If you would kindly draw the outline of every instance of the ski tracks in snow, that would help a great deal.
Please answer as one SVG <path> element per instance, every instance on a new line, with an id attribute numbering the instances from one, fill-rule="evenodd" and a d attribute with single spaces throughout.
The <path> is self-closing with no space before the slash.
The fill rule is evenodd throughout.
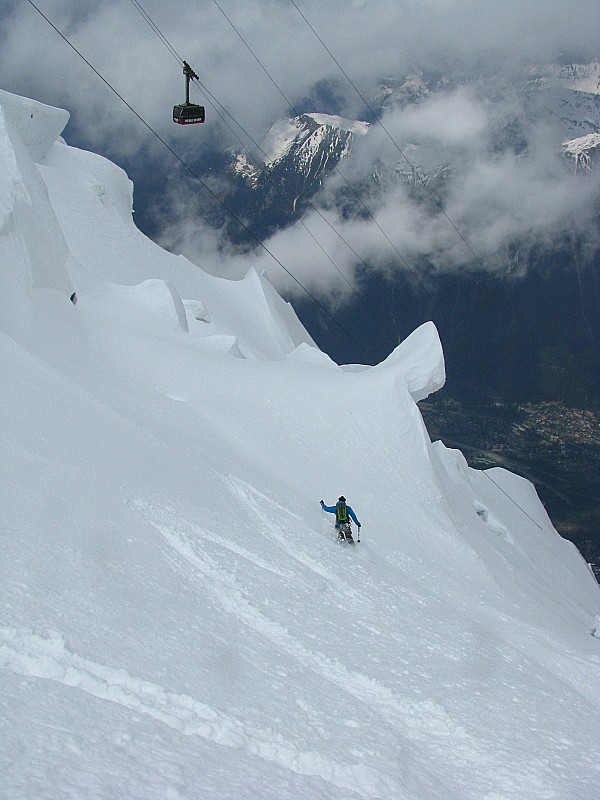
<path id="1" fill-rule="evenodd" d="M 455 752 L 468 761 L 477 754 L 477 758 L 485 758 L 477 742 L 472 741 L 463 727 L 455 722 L 444 707 L 431 700 L 416 700 L 403 696 L 382 682 L 319 651 L 314 643 L 306 644 L 290 632 L 290 627 L 268 617 L 258 605 L 252 592 L 239 581 L 234 570 L 208 553 L 203 541 L 219 542 L 229 549 L 239 553 L 239 546 L 205 531 L 182 519 L 177 520 L 172 510 L 147 507 L 148 521 L 160 534 L 175 556 L 173 563 L 186 575 L 194 574 L 201 579 L 202 592 L 207 592 L 222 610 L 234 617 L 247 628 L 295 661 L 299 666 L 334 685 L 342 692 L 396 731 L 406 741 L 426 743 L 434 753 L 445 752 L 450 741 Z M 280 518 L 290 511 L 280 507 L 277 503 L 241 480 L 228 476 L 224 479 L 239 499 L 243 500 L 258 524 L 255 529 L 295 558 L 309 571 L 326 580 L 333 596 L 344 593 L 356 601 L 357 593 L 337 575 L 315 561 L 291 542 Z M 282 570 L 245 550 L 241 555 L 266 569 L 281 576 Z M 369 794 L 370 788 L 361 783 L 351 783 L 354 789 Z M 299 579 L 297 573 L 285 573 L 286 578 Z M 301 523 L 295 520 L 296 529 Z M 322 756 L 329 762 L 331 757 Z"/>
<path id="2" fill-rule="evenodd" d="M 374 770 L 362 765 L 332 763 L 331 758 L 316 751 L 300 750 L 272 731 L 267 732 L 250 728 L 248 724 L 237 720 L 188 695 L 172 692 L 157 684 L 129 675 L 126 670 L 112 668 L 82 657 L 71 651 L 60 633 L 51 630 L 43 635 L 30 630 L 2 627 L 0 631 L 0 667 L 27 677 L 54 681 L 77 689 L 102 700 L 110 701 L 135 712 L 145 714 L 186 736 L 197 736 L 221 746 L 230 747 L 277 764 L 298 774 L 316 776 L 356 796 L 378 798 L 395 794 L 397 788 L 388 781 L 383 781 Z"/>
<path id="3" fill-rule="evenodd" d="M 254 527 L 268 540 L 286 552 L 288 556 L 297 561 L 304 567 L 325 579 L 329 585 L 333 585 L 347 594 L 350 588 L 342 582 L 336 574 L 311 557 L 301 548 L 303 521 L 287 508 L 280 505 L 277 501 L 261 492 L 247 482 L 228 474 L 224 479 L 227 486 L 234 498 L 255 520 Z"/>
<path id="4" fill-rule="evenodd" d="M 420 769 L 425 772 L 424 753 L 428 752 L 427 778 L 435 786 L 439 756 L 451 757 L 455 764 L 476 760 L 494 770 L 496 766 L 494 754 L 465 731 L 442 706 L 429 699 L 416 700 L 361 670 L 357 664 L 347 664 L 320 651 L 319 639 L 303 641 L 304 627 L 282 624 L 258 603 L 253 591 L 258 584 L 242 583 L 235 562 L 241 558 L 266 579 L 304 582 L 311 573 L 316 586 L 326 582 L 331 588 L 326 603 L 336 594 L 352 591 L 346 581 L 290 542 L 285 526 L 301 525 L 284 509 L 275 509 L 272 499 L 228 475 L 225 483 L 246 506 L 253 519 L 254 536 L 264 536 L 271 546 L 244 544 L 193 524 L 174 509 L 134 499 L 128 505 L 158 533 L 170 565 L 191 586 L 197 586 L 218 608 L 238 621 L 249 633 L 290 658 L 301 668 L 334 686 L 355 705 L 357 721 L 363 715 L 377 718 L 396 733 L 395 759 L 402 753 L 402 763 L 416 761 L 411 742 L 419 748 Z M 72 650 L 59 632 L 0 627 L 0 668 L 29 678 L 53 681 L 147 716 L 185 736 L 194 736 L 223 747 L 235 749 L 301 775 L 317 777 L 344 792 L 344 796 L 369 799 L 406 796 L 401 759 L 394 771 L 380 765 L 392 753 L 378 752 L 373 745 L 381 741 L 378 733 L 362 759 L 303 747 L 301 742 L 285 737 L 285 727 L 269 725 L 233 715 L 186 694 L 174 692 L 157 683 L 130 675 L 128 671 L 84 658 Z M 285 563 L 289 552 L 304 569 L 299 574 Z M 513 778 L 507 775 L 502 781 L 507 789 L 514 789 Z M 277 522 L 288 513 L 283 529 Z M 362 723 L 355 722 L 358 733 Z"/>
<path id="5" fill-rule="evenodd" d="M 459 775 L 473 763 L 485 766 L 491 781 L 478 787 L 444 787 L 449 796 L 496 798 L 490 787 L 501 785 L 506 797 L 518 797 L 524 788 L 531 797 L 543 797 L 545 765 L 516 760 L 511 773 L 500 774 L 501 763 L 495 746 L 468 732 L 442 704 L 428 698 L 416 699 L 405 693 L 397 682 L 390 684 L 368 674 L 356 663 L 348 664 L 320 650 L 319 636 L 310 636 L 308 630 L 295 619 L 277 621 L 270 606 L 261 605 L 255 593 L 256 586 L 241 581 L 232 560 L 208 554 L 204 542 L 210 541 L 252 562 L 275 577 L 298 582 L 298 592 L 312 576 L 312 591 L 318 592 L 322 582 L 327 586 L 322 601 L 325 610 L 333 598 L 343 595 L 354 600 L 363 595 L 365 607 L 373 602 L 373 612 L 388 607 L 385 598 L 370 599 L 365 591 L 355 590 L 343 577 L 311 557 L 299 537 L 302 521 L 271 498 L 238 478 L 224 475 L 224 481 L 237 501 L 250 515 L 248 547 L 255 541 L 260 557 L 244 547 L 197 527 L 166 509 L 157 514 L 156 507 L 147 519 L 171 550 L 171 562 L 181 573 L 190 575 L 222 610 L 235 619 L 259 640 L 264 640 L 298 665 L 298 672 L 308 672 L 335 687 L 356 708 L 355 719 L 370 718 L 370 726 L 386 726 L 394 732 L 386 741 L 396 742 L 395 752 L 385 752 L 369 746 L 361 764 L 342 763 L 328 752 L 300 752 L 291 745 L 263 746 L 258 754 L 297 772 L 314 775 L 365 798 L 408 796 L 400 787 L 410 763 L 419 760 L 421 772 L 439 792 L 440 760 L 451 761 Z M 383 787 L 380 775 L 390 775 L 389 757 L 398 759 L 394 780 L 388 777 Z M 261 739 L 254 731 L 246 730 L 247 740 Z M 303 569 L 291 569 L 288 565 L 291 558 Z M 275 547 L 264 547 L 265 538 Z M 352 570 L 350 581 L 359 574 Z"/>

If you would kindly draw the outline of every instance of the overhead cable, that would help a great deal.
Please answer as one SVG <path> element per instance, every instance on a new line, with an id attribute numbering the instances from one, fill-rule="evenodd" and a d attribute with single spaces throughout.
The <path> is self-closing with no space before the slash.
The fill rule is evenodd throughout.
<path id="1" fill-rule="evenodd" d="M 140 14 L 176 60 L 181 64 L 183 64 L 183 60 L 181 57 L 172 46 L 168 40 L 162 33 L 160 29 L 145 10 L 138 0 L 130 0 L 132 4 Z"/>
<path id="2" fill-rule="evenodd" d="M 405 267 L 412 273 L 423 289 L 425 289 L 423 283 L 418 274 L 411 266 L 400 252 L 392 240 L 377 220 L 374 215 L 354 188 L 336 165 L 335 171 L 350 190 L 366 213 L 379 230 Z M 216 6 L 268 78 L 288 105 L 296 117 L 300 114 L 293 104 L 280 87 L 230 18 L 216 0 L 213 0 L 214 5 Z"/>
<path id="3" fill-rule="evenodd" d="M 358 341 L 300 281 L 264 243 L 205 182 L 187 163 L 152 127 L 103 76 L 70 41 L 60 30 L 41 10 L 32 0 L 26 0 L 67 44 L 123 103 L 152 134 L 177 160 L 204 188 L 216 202 L 220 204 L 240 226 L 284 271 L 305 293 L 334 323 L 350 340 L 354 342 L 369 359 L 375 360 L 369 350 Z"/>
<path id="4" fill-rule="evenodd" d="M 543 529 L 530 515 L 527 511 L 496 482 L 492 478 L 489 474 L 489 470 L 483 470 L 482 473 L 484 475 L 507 497 L 516 507 L 520 509 L 525 516 L 538 528 L 543 531 Z"/>
<path id="5" fill-rule="evenodd" d="M 199 78 L 195 76 L 194 81 L 210 99 L 216 112 L 222 121 L 239 143 L 244 147 L 244 143 L 220 111 L 219 108 L 229 117 L 248 139 L 266 159 L 267 155 L 263 148 L 244 128 L 232 113 L 226 109 Z M 311 208 L 347 247 L 368 271 L 371 267 L 356 251 L 346 239 L 311 200 L 302 194 Z M 335 262 L 303 220 L 299 218 L 299 222 L 357 298 L 360 299 L 360 295 L 356 288 Z M 131 0 L 132 3 L 159 38 L 177 60 L 181 62 L 181 58 L 158 26 L 145 11 L 138 0 Z M 267 175 L 269 183 L 285 201 L 289 202 L 290 198 L 285 196 L 281 188 Z M 377 317 L 377 323 L 384 334 L 389 334 Z M 288 104 L 292 105 L 290 101 L 282 95 Z M 242 40 L 241 34 L 234 28 Z M 218 6 L 222 13 L 226 16 L 220 7 Z M 275 82 L 276 88 L 281 91 Z"/>
<path id="6" fill-rule="evenodd" d="M 323 47 L 369 111 L 378 125 L 379 125 L 393 145 L 417 177 L 420 179 L 421 183 L 434 202 L 481 268 L 485 269 L 484 264 L 461 231 L 444 208 L 442 202 L 428 185 L 417 167 L 409 159 L 392 136 L 387 128 L 332 52 L 294 0 L 289 0 Z"/>

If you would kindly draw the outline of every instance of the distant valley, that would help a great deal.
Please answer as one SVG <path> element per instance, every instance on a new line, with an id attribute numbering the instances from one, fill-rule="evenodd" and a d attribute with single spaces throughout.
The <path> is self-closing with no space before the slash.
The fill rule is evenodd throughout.
<path id="1" fill-rule="evenodd" d="M 533 483 L 555 527 L 563 537 L 573 541 L 600 581 L 600 414 L 591 411 L 569 408 L 560 403 L 516 404 L 495 403 L 471 404 L 445 399 L 443 391 L 439 398 L 433 397 L 421 403 L 420 408 L 432 439 L 440 439 L 449 447 L 460 449 L 471 466 L 480 469 L 502 467 L 525 477 Z"/>

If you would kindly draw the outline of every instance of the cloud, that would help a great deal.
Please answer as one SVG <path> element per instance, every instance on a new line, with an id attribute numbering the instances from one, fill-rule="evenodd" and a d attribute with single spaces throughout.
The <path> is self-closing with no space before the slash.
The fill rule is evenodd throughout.
<path id="1" fill-rule="evenodd" d="M 589 0 L 419 0 L 406 4 L 391 0 L 334 0 L 328 3 L 306 0 L 296 4 L 349 76 L 367 93 L 385 75 L 395 76 L 415 67 L 491 70 L 553 59 L 561 52 L 572 52 L 576 58 L 588 58 L 597 53 L 597 32 L 600 28 L 600 5 Z M 250 47 L 286 97 L 294 103 L 308 94 L 319 80 L 334 80 L 346 99 L 347 111 L 361 103 L 324 47 L 291 3 L 278 0 L 185 0 L 179 0 L 174 7 L 159 0 L 145 0 L 141 5 L 178 55 L 190 62 L 212 94 L 255 136 L 261 136 L 277 116 L 288 111 L 287 102 L 251 54 Z M 183 97 L 183 76 L 175 58 L 129 0 L 96 3 L 77 0 L 45 0 L 39 7 L 97 69 L 161 134 L 177 137 L 170 122 L 170 107 Z M 95 142 L 119 136 L 125 149 L 130 137 L 137 143 L 148 135 L 144 128 L 25 0 L 12 3 L 4 14 L 0 65 L 5 89 L 36 95 L 36 99 L 67 104 L 83 134 Z M 217 115 L 211 113 L 208 127 L 219 124 Z"/>
<path id="2" fill-rule="evenodd" d="M 431 95 L 417 105 L 391 110 L 383 117 L 383 127 L 375 126 L 371 135 L 357 142 L 352 159 L 340 168 L 353 184 L 365 183 L 376 170 L 383 175 L 393 176 L 400 185 L 392 185 L 377 201 L 377 215 L 385 231 L 411 226 L 418 235 L 420 246 L 416 248 L 405 234 L 402 244 L 413 258 L 424 255 L 440 267 L 463 265 L 474 257 L 455 228 L 465 237 L 478 257 L 486 260 L 490 269 L 502 263 L 501 251 L 517 239 L 539 242 L 555 240 L 567 231 L 583 231 L 593 221 L 600 184 L 598 173 L 583 180 L 574 174 L 559 153 L 559 132 L 544 119 L 528 116 L 529 94 L 496 95 L 492 103 L 488 95 L 477 96 L 475 89 L 460 87 L 449 92 Z M 329 185 L 330 194 L 344 184 L 335 179 Z M 521 130 L 511 140 L 507 131 L 517 124 Z M 408 181 L 412 176 L 414 183 L 409 195 Z M 439 180 L 422 181 L 437 176 Z M 419 204 L 418 213 L 411 207 Z"/>
<path id="3" fill-rule="evenodd" d="M 498 135 L 515 119 L 527 118 L 520 100 L 490 85 L 491 77 L 565 57 L 584 62 L 598 55 L 597 32 L 600 28 L 600 4 L 591 0 L 418 0 L 401 4 L 394 0 L 297 0 L 310 27 L 290 1 L 267 0 L 179 0 L 175 5 L 156 0 L 141 0 L 141 4 L 175 52 L 194 67 L 210 94 L 194 89 L 192 100 L 207 104 L 208 122 L 192 131 L 171 124 L 171 106 L 183 99 L 184 79 L 176 57 L 143 19 L 131 1 L 44 0 L 39 7 L 107 81 L 170 146 L 193 164 L 202 164 L 212 152 L 235 141 L 219 114 L 224 106 L 257 142 L 276 119 L 314 94 L 316 85 L 330 85 L 340 114 L 368 118 L 370 114 L 339 66 L 365 97 L 371 97 L 380 80 L 428 70 L 450 77 L 446 90 L 410 107 L 389 109 L 383 119 L 388 133 L 376 126 L 355 145 L 353 156 L 340 167 L 353 183 L 367 180 L 376 168 L 411 171 L 405 156 L 427 174 L 452 163 L 450 177 L 434 186 L 448 214 L 479 256 L 490 264 L 502 264 L 501 254 L 514 239 L 540 240 L 572 226 L 585 227 L 597 188 L 593 180 L 578 183 L 560 164 L 554 139 L 528 120 L 522 153 L 496 147 Z M 341 238 L 315 213 L 265 243 L 270 251 L 310 289 L 341 299 L 359 285 L 364 269 L 404 269 L 424 257 L 446 270 L 473 260 L 463 242 L 426 192 L 418 201 L 406 182 L 389 180 L 382 195 L 369 199 L 376 220 L 341 217 L 330 202 L 340 183 L 334 175 L 322 196 L 323 210 Z M 68 109 L 73 118 L 66 132 L 67 140 L 107 155 L 129 171 L 134 181 L 173 158 L 150 132 L 25 0 L 12 0 L 4 10 L 0 30 L 0 69 L 2 88 Z M 252 254 L 233 251 L 220 234 L 202 220 L 202 208 L 165 186 L 161 200 L 165 220 L 161 242 L 186 253 L 214 273 L 241 276 L 249 266 L 266 269 L 279 287 L 292 292 L 299 287 L 262 247 Z M 463 78 L 476 74 L 482 79 L 465 88 Z M 317 246 L 304 225 L 320 239 Z M 343 240 L 361 255 L 358 260 Z"/>
<path id="4" fill-rule="evenodd" d="M 420 104 L 403 109 L 391 108 L 383 117 L 384 128 L 374 125 L 367 136 L 357 138 L 351 157 L 339 164 L 345 180 L 333 173 L 315 202 L 320 210 L 307 213 L 300 222 L 276 234 L 250 254 L 235 252 L 198 227 L 198 215 L 185 205 L 179 207 L 181 217 L 173 217 L 161 243 L 188 256 L 210 272 L 240 278 L 250 267 L 266 270 L 278 289 L 291 296 L 302 291 L 286 269 L 312 292 L 327 297 L 333 305 L 359 291 L 365 272 L 389 275 L 396 270 L 417 272 L 424 260 L 440 270 L 476 268 L 505 271 L 525 268 L 530 247 L 550 246 L 568 234 L 586 235 L 597 226 L 595 218 L 600 187 L 599 175 L 577 176 L 560 155 L 554 130 L 542 122 L 527 119 L 527 99 L 510 95 L 490 101 L 488 94 L 460 86 L 448 92 L 426 96 Z M 342 215 L 335 201 L 341 191 L 348 195 L 347 182 L 354 187 L 375 187 L 372 176 L 378 170 L 380 190 L 364 196 L 371 217 L 353 197 L 356 213 L 349 215 L 347 204 Z M 498 147 L 498 136 L 516 120 L 524 122 L 522 131 L 511 146 Z M 421 177 L 440 175 L 425 188 L 420 181 L 408 180 L 416 174 Z"/>

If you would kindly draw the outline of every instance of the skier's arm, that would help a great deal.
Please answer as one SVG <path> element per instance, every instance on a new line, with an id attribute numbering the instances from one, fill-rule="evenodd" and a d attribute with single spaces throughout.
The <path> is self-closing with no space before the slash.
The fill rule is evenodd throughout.
<path id="1" fill-rule="evenodd" d="M 348 513 L 352 519 L 360 529 L 361 525 L 353 510 L 350 506 L 347 505 L 347 509 Z"/>
<path id="2" fill-rule="evenodd" d="M 336 513 L 336 506 L 328 507 L 330 506 L 325 505 L 323 501 L 319 501 L 321 502 L 321 506 L 323 510 L 329 513 Z"/>

